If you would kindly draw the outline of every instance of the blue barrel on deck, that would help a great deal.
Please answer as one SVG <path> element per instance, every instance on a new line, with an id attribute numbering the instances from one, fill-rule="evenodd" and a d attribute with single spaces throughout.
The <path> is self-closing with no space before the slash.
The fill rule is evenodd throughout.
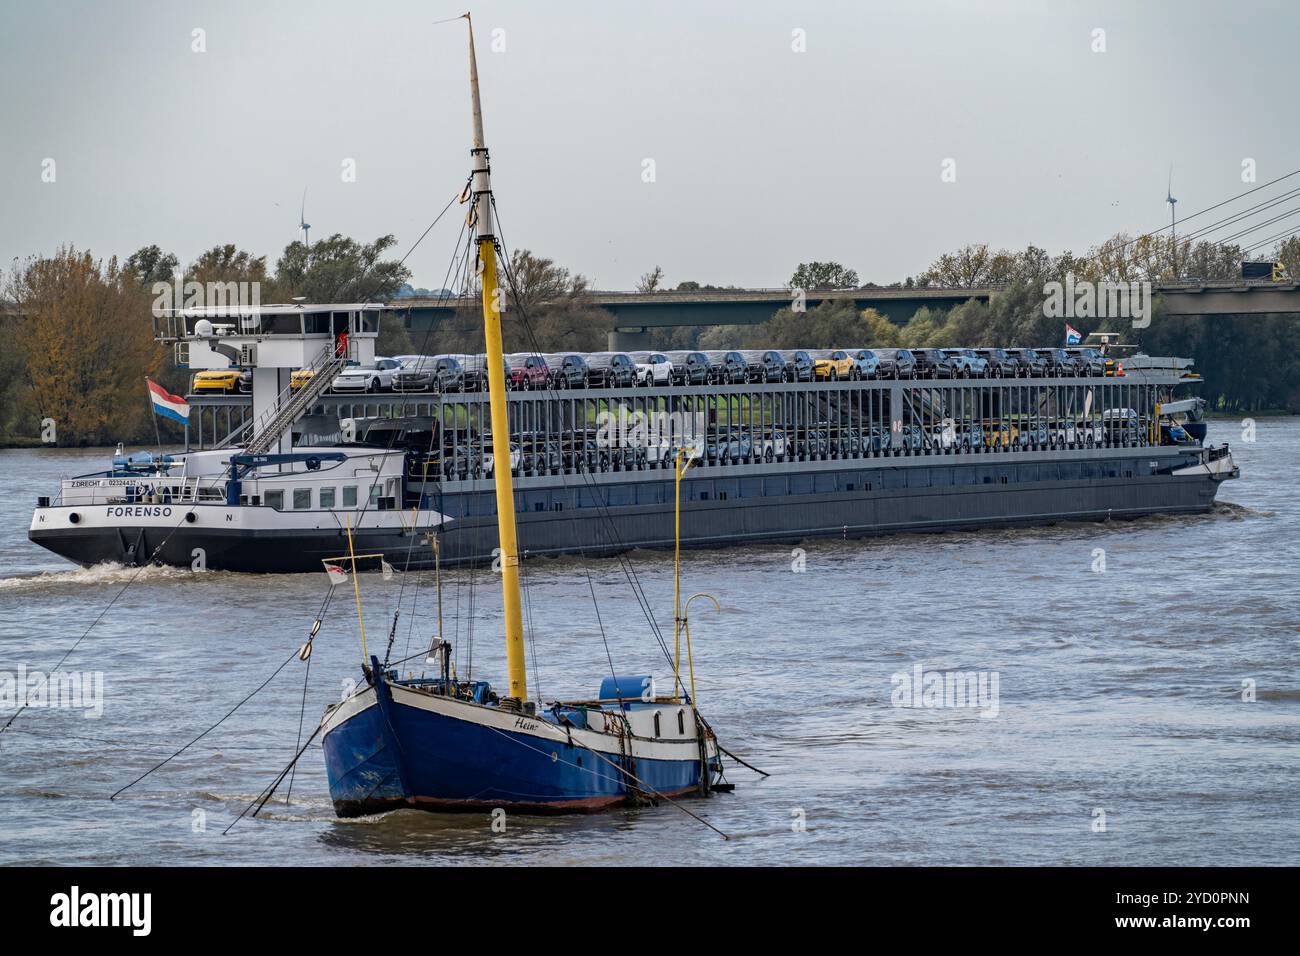
<path id="1" fill-rule="evenodd" d="M 604 700 L 612 700 L 617 699 L 637 701 L 642 699 L 643 694 L 649 696 L 652 688 L 653 680 L 652 675 L 624 676 L 615 675 L 603 679 L 600 686 L 599 699 Z"/>

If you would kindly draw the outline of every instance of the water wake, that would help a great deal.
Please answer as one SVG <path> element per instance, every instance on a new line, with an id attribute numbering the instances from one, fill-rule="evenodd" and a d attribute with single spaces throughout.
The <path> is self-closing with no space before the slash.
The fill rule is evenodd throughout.
<path id="1" fill-rule="evenodd" d="M 66 570 L 44 571 L 34 574 L 0 578 L 0 593 L 10 591 L 55 589 L 70 586 L 122 585 L 134 579 L 136 583 L 152 583 L 174 580 L 192 580 L 208 572 L 197 572 L 187 569 L 154 565 L 143 567 L 127 566 L 113 561 L 86 567 L 79 567 Z"/>

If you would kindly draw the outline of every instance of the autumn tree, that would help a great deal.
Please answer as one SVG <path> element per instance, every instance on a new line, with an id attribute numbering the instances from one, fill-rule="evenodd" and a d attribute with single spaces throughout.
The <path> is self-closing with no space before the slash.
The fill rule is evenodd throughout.
<path id="1" fill-rule="evenodd" d="M 508 277 L 509 287 L 507 311 L 503 317 L 503 335 L 516 351 L 599 351 L 607 348 L 608 333 L 614 327 L 611 314 L 593 305 L 588 296 L 588 279 L 524 248 L 515 252 L 511 259 Z"/>
<path id="2" fill-rule="evenodd" d="M 24 318 L 11 303 L 0 302 L 0 443 L 11 442 L 18 438 L 35 434 L 34 424 L 38 419 L 30 410 L 30 393 L 26 371 L 26 347 L 23 334 Z"/>
<path id="3" fill-rule="evenodd" d="M 88 253 L 66 246 L 50 257 L 34 257 L 14 265 L 7 281 L 6 295 L 23 315 L 27 393 L 24 397 L 36 417 L 54 420 L 59 445 L 107 444 L 120 439 L 133 439 L 152 431 L 144 379 L 157 373 L 163 353 L 153 338 L 148 295 L 140 286 L 136 272 L 121 267 L 116 259 L 96 260 Z"/>

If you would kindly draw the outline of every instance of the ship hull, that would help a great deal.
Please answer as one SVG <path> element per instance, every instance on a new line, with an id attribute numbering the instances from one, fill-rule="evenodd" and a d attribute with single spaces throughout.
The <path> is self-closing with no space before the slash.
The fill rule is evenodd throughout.
<path id="1" fill-rule="evenodd" d="M 609 734 L 562 728 L 539 719 L 448 698 L 422 694 L 383 682 L 358 693 L 326 715 L 323 748 L 332 802 L 339 817 L 352 817 L 405 808 L 439 812 L 490 812 L 498 808 L 514 812 L 548 814 L 593 812 L 638 800 L 707 792 L 698 738 L 670 741 L 629 738 L 622 753 Z M 710 775 L 720 769 L 720 758 L 710 740 L 708 762 Z"/>
<path id="2" fill-rule="evenodd" d="M 293 529 L 289 530 L 179 526 L 175 522 L 105 527 L 70 527 L 29 530 L 29 539 L 47 549 L 83 566 L 109 562 L 131 565 L 154 564 L 197 569 L 263 573 L 319 572 L 325 559 L 336 558 L 348 552 L 347 533 L 339 529 Z M 413 568 L 429 566 L 429 546 L 418 537 L 399 529 L 353 532 L 353 550 L 359 554 L 381 554 L 397 569 Z"/>
<path id="3" fill-rule="evenodd" d="M 826 537 L 857 538 L 886 534 L 1023 527 L 1067 521 L 1101 521 L 1164 514 L 1193 514 L 1211 511 L 1223 474 L 1174 474 L 1129 460 L 1093 463 L 1092 470 L 1106 477 L 1043 478 L 1040 465 L 957 464 L 865 469 L 860 467 L 819 473 L 828 490 L 818 491 L 813 476 L 806 479 L 811 488 L 792 494 L 795 479 L 774 475 L 693 481 L 684 489 L 682 541 L 687 548 L 790 542 Z M 118 520 L 111 526 L 70 526 L 66 520 L 33 521 L 30 540 L 80 564 L 154 562 L 194 568 L 198 550 L 207 569 L 271 573 L 319 571 L 321 559 L 345 554 L 348 542 L 341 527 L 268 529 L 222 527 L 219 506 L 205 506 L 213 513 L 191 524 L 175 518 L 130 524 Z M 517 516 L 521 552 L 528 556 L 616 553 L 634 548 L 665 548 L 673 546 L 672 479 L 657 476 L 594 487 L 530 487 L 519 493 L 524 503 Z M 448 566 L 489 562 L 498 543 L 490 482 L 482 490 L 445 492 L 425 499 L 442 517 L 442 561 Z M 383 555 L 397 569 L 423 569 L 432 566 L 432 549 L 403 527 L 354 531 L 357 552 Z"/>
<path id="4" fill-rule="evenodd" d="M 857 489 L 814 493 L 683 501 L 682 546 L 700 548 L 769 543 L 790 543 L 819 538 L 864 538 L 883 535 L 1040 526 L 1069 521 L 1090 522 L 1139 518 L 1153 515 L 1207 513 L 1212 509 L 1221 480 L 1203 476 L 1159 476 L 1069 481 L 1039 481 L 935 487 L 922 487 L 926 474 L 908 476 L 916 487 Z M 634 548 L 667 549 L 674 544 L 674 505 L 658 503 L 527 512 L 517 518 L 522 553 L 531 557 L 577 553 L 612 554 Z M 449 518 L 443 538 L 443 559 L 451 564 L 490 559 L 497 537 L 493 516 Z"/>

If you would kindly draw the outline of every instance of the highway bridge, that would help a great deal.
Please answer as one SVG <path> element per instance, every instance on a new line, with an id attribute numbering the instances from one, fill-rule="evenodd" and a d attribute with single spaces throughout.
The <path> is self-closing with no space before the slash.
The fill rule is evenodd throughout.
<path id="1" fill-rule="evenodd" d="M 596 291 L 588 293 L 588 301 L 613 315 L 608 348 L 619 352 L 650 348 L 650 331 L 657 328 L 751 324 L 762 323 L 793 302 L 789 288 L 643 292 Z M 1300 313 L 1300 283 L 1263 280 L 1186 280 L 1153 286 L 1153 294 L 1163 297 L 1165 314 L 1182 315 Z M 809 291 L 804 304 L 810 309 L 825 301 L 851 301 L 857 309 L 875 308 L 895 322 L 903 323 L 923 306 L 942 311 L 972 299 L 987 302 L 1000 291 L 997 287 L 961 288 L 867 288 L 849 290 Z M 422 332 L 431 325 L 457 318 L 478 320 L 480 304 L 477 298 L 404 297 L 389 303 L 406 314 L 408 328 Z"/>
<path id="2" fill-rule="evenodd" d="M 614 316 L 608 344 L 611 350 L 628 351 L 650 348 L 651 329 L 693 326 L 760 324 L 794 301 L 792 292 L 787 288 L 641 292 L 595 291 L 586 294 L 589 302 Z M 872 288 L 849 290 L 816 290 L 805 293 L 805 306 L 812 309 L 824 301 L 852 301 L 857 309 L 875 308 L 897 323 L 904 322 L 923 306 L 942 311 L 974 298 L 986 302 L 997 290 L 980 288 L 936 289 Z M 478 299 L 421 297 L 396 299 L 389 305 L 408 312 L 408 329 L 423 332 L 429 325 L 454 318 L 459 309 L 461 316 L 478 315 Z"/>

